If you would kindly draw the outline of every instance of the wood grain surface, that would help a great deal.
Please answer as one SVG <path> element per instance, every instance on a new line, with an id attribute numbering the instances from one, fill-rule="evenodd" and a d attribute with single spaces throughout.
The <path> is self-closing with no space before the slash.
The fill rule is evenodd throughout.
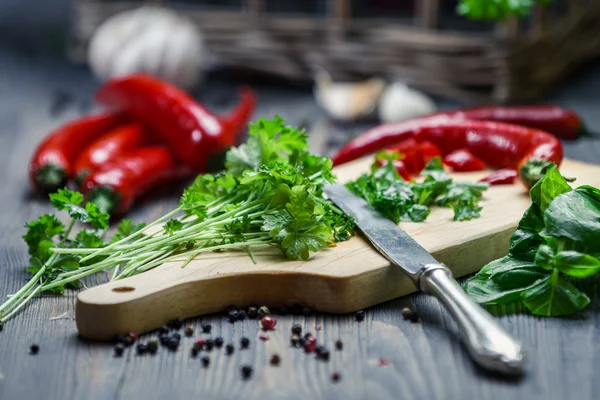
<path id="1" fill-rule="evenodd" d="M 201 322 L 212 323 L 212 333 L 203 337 L 222 336 L 226 342 L 236 342 L 236 353 L 228 357 L 221 351 L 212 351 L 210 368 L 202 368 L 199 360 L 190 358 L 189 350 L 192 340 L 184 338 L 180 351 L 173 353 L 161 349 L 155 357 L 137 355 L 129 348 L 122 358 L 114 358 L 110 345 L 81 339 L 77 336 L 74 315 L 76 291 L 60 297 L 45 295 L 35 300 L 0 331 L 0 399 L 186 399 L 494 399 L 597 399 L 600 388 L 597 372 L 600 368 L 600 324 L 597 280 L 587 283 L 592 305 L 574 318 L 544 319 L 523 315 L 502 317 L 500 322 L 523 341 L 529 356 L 528 372 L 522 380 L 511 381 L 484 374 L 474 367 L 453 334 L 454 324 L 437 302 L 423 295 L 412 295 L 367 309 L 365 322 L 357 323 L 351 315 L 318 314 L 309 316 L 280 316 L 276 330 L 266 342 L 254 340 L 259 333 L 255 321 L 245 321 L 232 325 L 219 315 L 208 315 L 185 323 L 198 328 Z M 21 239 L 23 223 L 51 210 L 46 201 L 31 194 L 26 179 L 26 165 L 33 147 L 47 131 L 90 107 L 89 97 L 96 85 L 86 70 L 51 57 L 27 55 L 0 45 L 0 229 L 0 294 L 13 293 L 26 281 L 27 252 Z M 340 145 L 345 136 L 332 125 L 315 121 L 320 117 L 309 92 L 261 85 L 259 115 L 269 116 L 276 112 L 293 123 L 308 122 L 327 134 L 327 152 Z M 599 68 L 571 84 L 571 88 L 552 99 L 560 104 L 571 106 L 582 113 L 593 129 L 599 126 L 597 97 L 600 81 Z M 299 323 L 332 349 L 335 339 L 344 340 L 344 351 L 333 351 L 329 363 L 318 361 L 300 351 L 289 348 L 289 331 L 292 323 Z M 212 79 L 199 95 L 201 100 L 219 109 L 226 109 L 236 84 Z M 149 220 L 162 214 L 176 203 L 177 189 L 158 199 L 149 199 L 131 214 L 135 220 Z M 568 157 L 597 163 L 600 156 L 600 141 L 592 138 L 565 144 Z M 73 98 L 63 111 L 53 116 L 48 113 L 56 90 L 66 91 Z M 422 315 L 422 323 L 414 324 L 403 321 L 399 311 L 404 307 L 414 308 Z M 255 374 L 248 382 L 241 381 L 239 369 L 242 364 L 252 365 Z M 237 345 L 242 335 L 252 338 L 249 350 L 240 351 Z M 270 367 L 268 360 L 275 351 L 282 356 L 280 367 Z M 28 354 L 31 343 L 40 344 L 40 352 L 36 357 Z M 341 382 L 333 384 L 328 376 L 335 371 L 341 372 Z M 99 276 L 86 283 L 90 286 L 103 282 L 105 277 Z M 344 127 L 344 132 L 356 132 L 357 127 Z M 389 363 L 382 367 L 380 357 Z"/>

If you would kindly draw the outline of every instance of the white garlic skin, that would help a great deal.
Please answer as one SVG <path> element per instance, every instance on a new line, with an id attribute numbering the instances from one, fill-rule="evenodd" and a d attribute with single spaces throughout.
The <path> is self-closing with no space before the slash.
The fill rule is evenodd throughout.
<path id="1" fill-rule="evenodd" d="M 381 121 L 386 123 L 397 122 L 433 113 L 438 110 L 436 104 L 426 95 L 418 91 L 411 89 L 401 82 L 395 82 L 386 87 L 382 95 L 378 109 L 378 114 Z"/>
<path id="2" fill-rule="evenodd" d="M 317 73 L 315 80 L 314 95 L 317 102 L 328 114 L 331 117 L 340 121 L 352 121 L 367 117 L 374 112 L 382 92 L 385 87 L 385 81 L 380 78 L 372 78 L 368 80 L 360 82 L 333 82 L 326 71 L 322 70 Z"/>
<path id="3" fill-rule="evenodd" d="M 88 51 L 88 61 L 93 72 L 102 80 L 134 73 L 146 73 L 171 82 L 185 89 L 190 89 L 198 85 L 202 78 L 205 59 L 203 37 L 193 22 L 187 18 L 167 9 L 147 6 L 123 12 L 109 18 L 100 25 L 91 39 Z"/>

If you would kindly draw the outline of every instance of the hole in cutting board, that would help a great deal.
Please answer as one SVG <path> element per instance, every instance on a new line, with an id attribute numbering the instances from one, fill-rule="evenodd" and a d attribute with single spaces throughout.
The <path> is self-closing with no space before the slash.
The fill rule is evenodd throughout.
<path id="1" fill-rule="evenodd" d="M 112 289 L 112 291 L 120 293 L 129 292 L 134 291 L 136 289 L 133 287 L 127 286 L 123 286 L 121 287 L 117 287 Z"/>

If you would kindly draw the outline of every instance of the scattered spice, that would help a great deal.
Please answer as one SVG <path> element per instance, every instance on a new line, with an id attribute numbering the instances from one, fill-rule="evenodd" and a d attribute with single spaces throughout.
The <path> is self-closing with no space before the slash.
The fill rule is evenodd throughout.
<path id="1" fill-rule="evenodd" d="M 261 306 L 258 310 L 258 317 L 261 318 L 267 315 L 270 315 L 270 310 L 265 306 Z"/>
<path id="2" fill-rule="evenodd" d="M 205 368 L 209 366 L 210 362 L 210 358 L 207 356 L 203 356 L 201 359 L 202 364 Z"/>
<path id="3" fill-rule="evenodd" d="M 307 307 L 303 307 L 302 312 L 303 315 L 306 316 L 310 316 L 312 314 L 312 310 L 311 309 Z"/>
<path id="4" fill-rule="evenodd" d="M 139 343 L 136 347 L 136 351 L 138 355 L 142 355 L 146 353 L 147 351 L 147 347 L 145 344 Z"/>
<path id="5" fill-rule="evenodd" d="M 138 334 L 135 332 L 129 332 L 127 335 L 133 344 L 138 338 Z"/>
<path id="6" fill-rule="evenodd" d="M 169 338 L 166 344 L 166 345 L 170 351 L 175 351 L 177 350 L 180 343 L 179 341 L 173 338 Z"/>
<path id="7" fill-rule="evenodd" d="M 156 353 L 158 349 L 158 343 L 156 340 L 152 340 L 148 342 L 147 347 L 147 351 L 151 354 L 156 354 Z"/>
<path id="8" fill-rule="evenodd" d="M 296 335 L 301 335 L 302 331 L 302 326 L 299 324 L 294 324 L 291 329 L 291 332 Z"/>
<path id="9" fill-rule="evenodd" d="M 322 354 L 319 354 L 319 358 L 324 361 L 329 361 L 330 355 L 330 354 L 329 350 L 325 349 L 320 353 Z"/>
<path id="10" fill-rule="evenodd" d="M 316 347 L 317 343 L 317 341 L 315 337 L 313 336 L 306 337 L 305 335 L 304 344 L 304 348 L 305 352 L 309 353 L 314 351 Z"/>
<path id="11" fill-rule="evenodd" d="M 245 349 L 249 347 L 250 341 L 247 337 L 242 337 L 240 341 L 241 347 L 243 349 Z"/>
<path id="12" fill-rule="evenodd" d="M 409 308 L 402 308 L 402 313 L 404 320 L 408 320 L 414 323 L 419 322 L 420 318 L 419 314 L 415 311 L 414 311 Z"/>
<path id="13" fill-rule="evenodd" d="M 292 346 L 296 347 L 300 347 L 299 345 L 300 337 L 297 335 L 295 334 L 291 336 L 290 341 Z"/>
<path id="14" fill-rule="evenodd" d="M 117 343 L 114 348 L 114 353 L 115 357 L 120 357 L 123 355 L 125 347 L 122 343 Z M 31 354 L 36 354 L 37 352 L 36 350 L 36 353 L 31 352 Z M 31 349 L 33 352 L 33 345 Z"/>
<path id="15" fill-rule="evenodd" d="M 304 347 L 305 343 L 305 339 L 301 337 L 300 337 L 298 341 L 298 343 L 297 347 Z"/>
<path id="16" fill-rule="evenodd" d="M 224 342 L 222 338 L 220 337 L 218 337 L 214 339 L 214 343 L 215 347 L 220 348 L 222 347 Z"/>
<path id="17" fill-rule="evenodd" d="M 337 382 L 340 381 L 341 377 L 341 376 L 338 372 L 334 372 L 331 376 L 331 378 L 333 382 Z"/>
<path id="18" fill-rule="evenodd" d="M 248 310 L 247 315 L 249 319 L 257 319 L 258 315 L 258 308 L 254 306 L 250 306 Z"/>
<path id="19" fill-rule="evenodd" d="M 274 366 L 278 366 L 280 363 L 281 359 L 279 355 L 280 354 L 273 354 L 270 360 L 270 364 Z"/>
<path id="20" fill-rule="evenodd" d="M 39 353 L 39 349 L 40 349 L 39 345 L 35 344 L 32 344 L 30 347 L 30 353 L 31 355 L 35 355 Z"/>
<path id="21" fill-rule="evenodd" d="M 232 344 L 227 344 L 225 348 L 227 356 L 233 354 L 234 350 L 234 345 Z"/>
<path id="22" fill-rule="evenodd" d="M 199 352 L 198 347 L 197 349 L 194 345 L 191 349 L 191 356 L 194 358 L 196 358 Z"/>
<path id="23" fill-rule="evenodd" d="M 212 326 L 210 324 L 206 323 L 202 323 L 201 326 L 203 334 L 204 333 L 210 333 L 212 329 Z"/>
<path id="24" fill-rule="evenodd" d="M 183 325 L 183 321 L 179 318 L 175 318 L 169 321 L 168 320 L 167 326 L 172 329 L 177 330 L 181 329 L 181 328 Z"/>
<path id="25" fill-rule="evenodd" d="M 261 323 L 263 330 L 273 330 L 275 327 L 277 323 L 276 319 L 273 318 L 267 315 L 261 317 Z"/>
<path id="26" fill-rule="evenodd" d="M 198 348 L 196 349 L 200 350 L 204 347 L 205 341 L 204 339 L 198 339 L 194 344 L 194 348 Z"/>
<path id="27" fill-rule="evenodd" d="M 341 340 L 337 340 L 335 344 L 336 350 L 342 350 L 343 348 L 343 342 Z"/>
<path id="28" fill-rule="evenodd" d="M 169 332 L 169 327 L 165 325 L 164 325 L 157 329 L 158 333 L 158 337 L 159 336 L 167 335 Z"/>
<path id="29" fill-rule="evenodd" d="M 243 379 L 248 379 L 251 377 L 252 373 L 252 367 L 248 365 L 245 365 L 241 367 L 241 374 Z"/>
<path id="30" fill-rule="evenodd" d="M 355 320 L 358 322 L 362 322 L 364 319 L 365 318 L 365 314 L 363 310 L 360 310 L 355 313 Z"/>
<path id="31" fill-rule="evenodd" d="M 242 321 L 246 319 L 247 318 L 247 314 L 246 311 L 242 310 L 239 310 L 238 313 L 238 320 Z"/>
<path id="32" fill-rule="evenodd" d="M 304 339 L 306 339 L 313 336 L 312 333 L 308 332 L 306 332 L 304 336 Z"/>
<path id="33" fill-rule="evenodd" d="M 3 326 L 4 326 L 3 322 L 0 321 L 0 332 L 4 331 L 3 330 Z"/>
<path id="34" fill-rule="evenodd" d="M 269 336 L 264 335 L 260 335 L 259 338 L 262 341 L 266 341 L 270 340 Z"/>
<path id="35" fill-rule="evenodd" d="M 322 345 L 317 345 L 315 348 L 315 352 L 317 356 L 319 356 L 321 355 L 324 350 L 325 352 L 325 347 Z"/>
<path id="36" fill-rule="evenodd" d="M 381 366 L 385 366 L 389 365 L 389 362 L 385 359 L 381 357 L 379 359 L 379 365 Z"/>
<path id="37" fill-rule="evenodd" d="M 239 318 L 239 314 L 237 310 L 233 310 L 228 312 L 228 318 L 231 323 L 234 323 Z"/>
<path id="38" fill-rule="evenodd" d="M 193 336 L 194 332 L 194 329 L 191 327 L 187 327 L 184 332 L 186 337 L 190 337 Z"/>
<path id="39" fill-rule="evenodd" d="M 214 345 L 214 341 L 211 339 L 207 339 L 205 342 L 204 347 L 207 351 L 211 351 L 212 350 Z"/>

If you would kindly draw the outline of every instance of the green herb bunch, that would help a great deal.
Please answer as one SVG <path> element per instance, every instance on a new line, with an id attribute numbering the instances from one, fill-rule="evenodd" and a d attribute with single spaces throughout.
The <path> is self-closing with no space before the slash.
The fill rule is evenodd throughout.
<path id="1" fill-rule="evenodd" d="M 584 185 L 573 190 L 554 164 L 530 191 L 532 205 L 524 214 L 510 240 L 509 255 L 490 263 L 464 284 L 465 291 L 478 303 L 490 306 L 502 305 L 505 311 L 525 309 L 536 315 L 547 316 L 570 315 L 586 307 L 591 300 L 572 283 L 596 275 L 600 272 L 600 189 Z"/>
<path id="2" fill-rule="evenodd" d="M 380 167 L 375 163 L 372 168 L 371 173 L 363 175 L 346 185 L 351 191 L 365 199 L 371 207 L 377 210 L 382 214 L 397 223 L 403 221 L 422 222 L 427 218 L 431 211 L 430 207 L 434 205 L 453 208 L 454 212 L 454 220 L 461 221 L 479 218 L 480 214 L 479 199 L 490 184 L 484 183 L 453 182 L 452 178 L 446 173 L 439 157 L 432 159 L 425 167 L 421 173 L 425 178 L 420 182 L 407 182 L 402 179 L 393 165 L 393 156 L 380 153 L 375 158 L 390 157 L 384 166 Z"/>
<path id="3" fill-rule="evenodd" d="M 34 274 L 33 278 L 21 289 L 0 306 L 0 321 L 4 321 L 13 315 L 37 293 L 48 291 L 62 293 L 65 287 L 77 287 L 81 278 L 103 271 L 110 271 L 113 279 L 122 279 L 151 269 L 169 261 L 182 260 L 184 267 L 198 255 L 205 252 L 229 250 L 245 250 L 254 261 L 253 249 L 259 246 L 277 246 L 289 260 L 308 259 L 310 253 L 335 245 L 336 241 L 347 240 L 353 233 L 353 221 L 331 203 L 323 198 L 322 189 L 324 184 L 335 180 L 330 159 L 311 155 L 308 151 L 306 132 L 284 125 L 282 118 L 276 117 L 272 120 L 260 119 L 250 126 L 250 137 L 246 143 L 229 151 L 226 156 L 226 171 L 215 175 L 201 175 L 184 191 L 177 208 L 148 225 L 137 225 L 126 219 L 121 222 L 116 233 L 108 243 L 104 239 L 109 217 L 94 204 L 89 202 L 82 208 L 83 197 L 80 193 L 62 190 L 50 196 L 53 206 L 58 210 L 68 211 L 72 222 L 66 227 L 53 215 L 47 214 L 25 226 L 28 230 L 24 238 L 31 256 L 29 272 Z M 73 236 L 72 231 L 76 221 L 90 224 L 95 229 L 82 229 Z"/>
<path id="4" fill-rule="evenodd" d="M 457 8 L 457 12 L 472 19 L 503 20 L 510 16 L 524 16 L 530 14 L 534 4 L 547 4 L 553 0 L 460 0 Z"/>

